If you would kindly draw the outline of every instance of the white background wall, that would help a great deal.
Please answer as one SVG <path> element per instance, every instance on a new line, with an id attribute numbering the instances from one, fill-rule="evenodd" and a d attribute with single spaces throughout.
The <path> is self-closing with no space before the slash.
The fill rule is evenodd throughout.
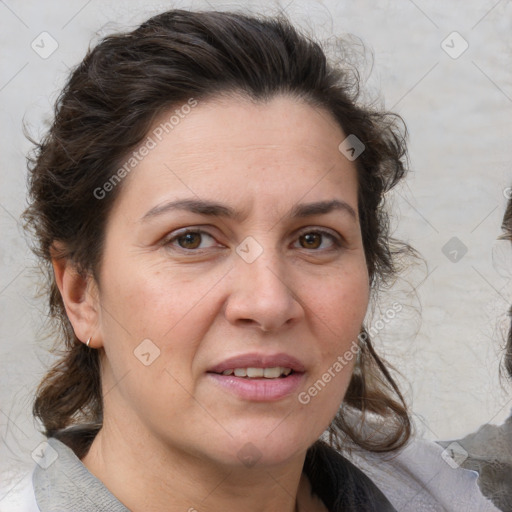
<path id="1" fill-rule="evenodd" d="M 505 313 L 512 296 L 510 284 L 512 265 L 509 243 L 497 240 L 506 201 L 504 190 L 512 184 L 512 6 L 508 0 L 472 0 L 320 1 L 289 2 L 210 2 L 209 6 L 272 13 L 281 5 L 294 21 L 322 39 L 350 34 L 360 37 L 375 56 L 363 69 L 371 95 L 381 92 L 385 107 L 403 115 L 410 132 L 411 173 L 406 184 L 391 197 L 395 213 L 396 235 L 414 245 L 426 260 L 398 282 L 394 291 L 382 297 L 381 310 L 396 299 L 408 306 L 381 331 L 377 344 L 404 375 L 406 393 L 412 403 L 418 430 L 429 439 L 451 439 L 463 436 L 484 423 L 502 423 L 512 407 L 512 393 L 505 380 L 500 384 L 499 367 L 507 321 Z M 32 394 L 50 359 L 39 331 L 45 313 L 44 304 L 34 298 L 36 278 L 30 267 L 34 264 L 21 233 L 19 217 L 25 205 L 25 155 L 31 146 L 22 135 L 23 120 L 35 137 L 43 133 L 57 95 L 69 70 L 82 59 L 90 41 L 114 30 L 130 28 L 152 14 L 173 7 L 209 8 L 205 2 L 180 2 L 72 0 L 68 1 L 7 0 L 0 2 L 1 101 L 0 174 L 0 436 L 0 470 L 10 468 L 15 477 L 32 464 L 30 453 L 41 439 L 30 416 Z M 59 43 L 55 52 L 44 60 L 30 47 L 33 40 L 45 30 Z M 453 30 L 458 32 L 470 46 L 459 58 L 451 58 L 440 45 Z M 450 261 L 441 248 L 454 236 L 468 249 L 464 257 L 457 247 L 457 262 Z M 463 42 L 451 37 L 446 41 L 455 55 Z"/>

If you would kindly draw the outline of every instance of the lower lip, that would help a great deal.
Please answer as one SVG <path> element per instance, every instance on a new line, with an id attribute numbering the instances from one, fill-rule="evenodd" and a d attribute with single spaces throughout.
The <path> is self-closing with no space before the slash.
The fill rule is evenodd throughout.
<path id="1" fill-rule="evenodd" d="M 304 377 L 304 373 L 293 373 L 284 378 L 269 379 L 261 378 L 243 378 L 232 375 L 227 376 L 214 373 L 208 373 L 207 375 L 222 387 L 243 399 L 247 400 L 263 402 L 276 401 L 286 397 L 297 391 Z"/>

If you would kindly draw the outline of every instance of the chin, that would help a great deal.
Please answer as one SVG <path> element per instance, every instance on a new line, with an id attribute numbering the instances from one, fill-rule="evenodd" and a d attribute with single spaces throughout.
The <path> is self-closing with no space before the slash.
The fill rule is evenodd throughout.
<path id="1" fill-rule="evenodd" d="M 306 452 L 309 447 L 317 440 L 321 433 L 317 436 L 311 436 L 305 437 L 304 427 L 299 425 L 295 430 L 284 424 L 276 428 L 279 422 L 273 421 L 270 428 L 266 425 L 249 429 L 243 433 L 238 433 L 222 455 L 223 460 L 230 465 L 251 467 L 276 466 L 284 464 Z"/>

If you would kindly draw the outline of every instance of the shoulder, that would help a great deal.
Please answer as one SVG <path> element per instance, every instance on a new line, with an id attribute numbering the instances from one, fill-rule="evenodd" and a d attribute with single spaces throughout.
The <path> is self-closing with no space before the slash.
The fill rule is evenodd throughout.
<path id="1" fill-rule="evenodd" d="M 456 502 L 457 510 L 468 512 L 498 512 L 497 508 L 481 494 L 477 483 L 478 473 L 460 468 L 454 455 L 435 443 L 414 437 L 400 452 L 377 454 L 355 448 L 347 457 L 371 478 L 398 510 L 452 511 Z"/>
<path id="2" fill-rule="evenodd" d="M 460 454 L 459 461 L 462 467 L 466 469 L 477 471 L 479 475 L 478 484 L 484 495 L 493 500 L 496 505 L 503 510 L 512 510 L 512 417 L 509 417 L 502 425 L 484 424 L 476 432 L 472 433 L 461 439 L 454 441 L 437 441 L 446 451 Z"/>
<path id="3" fill-rule="evenodd" d="M 107 489 L 101 481 L 88 471 L 72 448 L 56 438 L 50 437 L 40 455 L 41 459 L 35 468 L 33 474 L 34 491 L 37 503 L 40 509 L 45 512 L 62 511 L 91 511 L 128 512 L 127 508 Z"/>
<path id="4" fill-rule="evenodd" d="M 12 481 L 12 486 L 3 484 L 0 490 L 0 512 L 41 512 L 36 502 L 32 478 L 32 472 L 27 472 L 16 484 L 16 480 Z M 4 480 L 12 480 L 7 478 Z"/>
<path id="5" fill-rule="evenodd" d="M 364 512 L 397 512 L 383 493 L 365 473 L 327 443 L 319 439 L 308 451 L 304 465 L 304 472 L 311 483 L 312 490 L 330 510 L 338 510 Z"/>

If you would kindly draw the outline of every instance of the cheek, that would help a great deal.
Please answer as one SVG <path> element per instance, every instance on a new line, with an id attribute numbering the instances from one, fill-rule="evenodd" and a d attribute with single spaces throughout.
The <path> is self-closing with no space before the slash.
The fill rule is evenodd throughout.
<path id="1" fill-rule="evenodd" d="M 113 374 L 114 381 L 119 381 L 128 371 L 139 383 L 130 391 L 135 395 L 153 392 L 155 388 L 165 389 L 167 393 L 176 393 L 172 401 L 179 403 L 186 398 L 180 394 L 180 385 L 192 391 L 194 384 L 194 362 L 202 341 L 210 329 L 217 310 L 212 301 L 215 294 L 207 291 L 213 289 L 223 274 L 199 272 L 193 275 L 190 271 L 179 272 L 172 266 L 133 264 L 131 268 L 125 263 L 114 267 L 106 276 L 102 305 L 106 311 L 102 324 L 105 349 Z M 144 362 L 150 362 L 150 366 L 145 366 Z"/>
<path id="2" fill-rule="evenodd" d="M 179 278 L 175 272 L 164 272 L 142 265 L 131 268 L 119 265 L 107 275 L 102 300 L 103 314 L 102 325 L 107 363 L 107 376 L 106 387 L 115 389 L 130 407 L 140 412 L 152 422 L 156 422 L 165 417 L 165 423 L 170 423 L 172 418 L 162 411 L 170 411 L 169 404 L 173 404 L 173 410 L 187 410 L 194 381 L 192 369 L 194 358 L 209 323 L 208 311 L 201 299 L 205 289 L 199 278 L 192 282 L 187 276 Z"/>
<path id="3" fill-rule="evenodd" d="M 330 338 L 341 339 L 346 339 L 347 334 L 355 332 L 358 334 L 365 316 L 369 299 L 368 277 L 365 266 L 348 271 L 339 273 L 339 277 L 323 281 L 323 286 L 316 287 L 312 299 L 312 306 L 314 305 L 317 314 L 331 334 Z"/>
<path id="4" fill-rule="evenodd" d="M 106 277 L 105 293 L 103 297 L 105 304 L 117 313 L 116 318 L 131 332 L 138 337 L 150 334 L 160 339 L 169 336 L 173 330 L 182 328 L 183 323 L 191 324 L 187 319 L 194 315 L 196 307 L 200 304 L 206 290 L 210 289 L 214 284 L 216 276 L 208 276 L 200 272 L 195 273 L 169 265 L 140 263 L 139 259 L 135 258 L 116 265 Z"/>
<path id="5" fill-rule="evenodd" d="M 368 280 L 365 266 L 345 273 L 322 289 L 317 290 L 314 299 L 317 307 L 316 312 L 318 331 L 315 337 L 318 344 L 317 349 L 320 354 L 319 363 L 311 377 L 307 393 L 309 397 L 320 395 L 315 401 L 320 408 L 320 404 L 334 415 L 343 398 L 351 378 L 357 355 L 359 343 L 358 337 L 365 317 L 369 299 Z"/>

